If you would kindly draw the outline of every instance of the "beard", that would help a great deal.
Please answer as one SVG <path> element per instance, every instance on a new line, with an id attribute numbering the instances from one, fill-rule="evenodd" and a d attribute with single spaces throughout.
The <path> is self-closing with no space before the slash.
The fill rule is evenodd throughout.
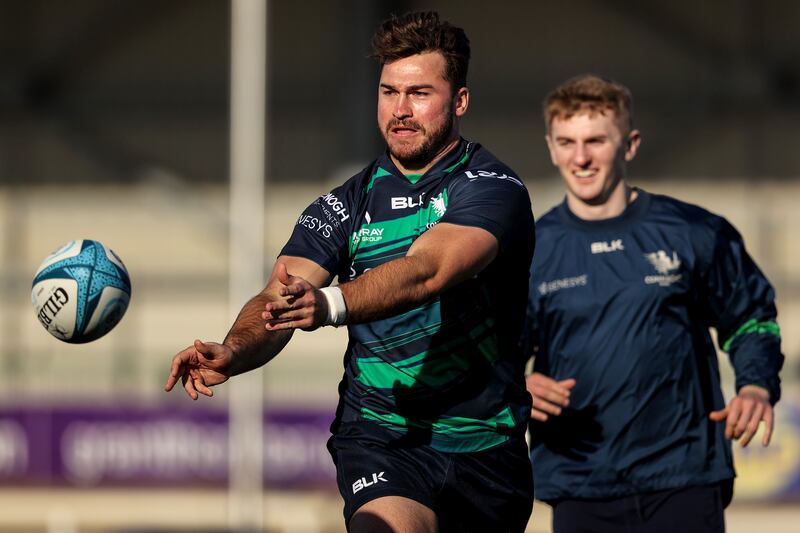
<path id="1" fill-rule="evenodd" d="M 390 154 L 406 168 L 411 169 L 424 167 L 439 154 L 442 149 L 447 145 L 451 138 L 454 126 L 454 113 L 448 113 L 444 121 L 429 131 L 416 121 L 391 119 L 382 133 L 387 144 Z M 399 126 L 413 128 L 422 134 L 422 140 L 417 144 L 405 141 L 396 141 L 393 145 L 390 141 L 389 131 L 393 128 Z"/>

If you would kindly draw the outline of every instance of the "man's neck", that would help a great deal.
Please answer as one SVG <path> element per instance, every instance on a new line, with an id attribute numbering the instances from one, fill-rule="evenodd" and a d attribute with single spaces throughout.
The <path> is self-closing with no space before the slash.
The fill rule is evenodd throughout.
<path id="1" fill-rule="evenodd" d="M 571 212 L 579 218 L 585 220 L 600 220 L 612 218 L 619 216 L 624 212 L 629 204 L 635 200 L 638 194 L 636 190 L 630 187 L 622 180 L 621 180 L 604 201 L 596 204 L 586 203 L 568 192 L 566 197 L 568 206 Z"/>
<path id="2" fill-rule="evenodd" d="M 436 155 L 423 166 L 405 167 L 400 161 L 390 154 L 390 158 L 399 171 L 405 175 L 422 175 L 435 165 L 440 160 L 452 149 L 460 142 L 460 135 L 456 134 L 454 138 L 445 145 L 438 151 Z"/>

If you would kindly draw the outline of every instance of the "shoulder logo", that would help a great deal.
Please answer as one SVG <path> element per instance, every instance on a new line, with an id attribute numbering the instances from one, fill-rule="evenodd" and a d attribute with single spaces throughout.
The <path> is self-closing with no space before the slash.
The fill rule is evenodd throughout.
<path id="1" fill-rule="evenodd" d="M 656 252 L 644 254 L 644 256 L 659 275 L 653 275 L 645 276 L 644 280 L 646 284 L 657 284 L 661 286 L 668 286 L 678 281 L 682 278 L 681 274 L 676 273 L 680 268 L 682 263 L 675 250 L 670 257 L 663 249 Z"/>
<path id="2" fill-rule="evenodd" d="M 607 253 L 624 250 L 622 239 L 616 239 L 609 242 L 604 241 L 592 242 L 590 246 L 591 252 L 593 254 Z"/>
<path id="3" fill-rule="evenodd" d="M 468 170 L 464 173 L 471 182 L 479 178 L 493 178 L 497 179 L 510 181 L 520 186 L 524 186 L 522 182 L 516 177 L 505 174 L 499 174 L 496 172 L 479 170 L 473 171 Z"/>

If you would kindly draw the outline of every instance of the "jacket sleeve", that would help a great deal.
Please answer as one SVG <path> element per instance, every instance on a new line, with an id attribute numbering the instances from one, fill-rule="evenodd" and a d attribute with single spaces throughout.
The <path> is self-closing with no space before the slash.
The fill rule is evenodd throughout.
<path id="1" fill-rule="evenodd" d="M 746 251 L 742 238 L 735 228 L 723 218 L 713 220 L 713 245 L 704 249 L 713 251 L 708 259 L 702 282 L 705 289 L 705 307 L 708 314 L 710 325 L 716 328 L 721 349 L 728 353 L 736 376 L 736 391 L 747 385 L 755 385 L 768 389 L 770 396 L 770 401 L 773 405 L 780 399 L 780 380 L 779 375 L 784 359 L 780 346 L 780 331 L 776 320 L 777 314 L 773 287 Z"/>

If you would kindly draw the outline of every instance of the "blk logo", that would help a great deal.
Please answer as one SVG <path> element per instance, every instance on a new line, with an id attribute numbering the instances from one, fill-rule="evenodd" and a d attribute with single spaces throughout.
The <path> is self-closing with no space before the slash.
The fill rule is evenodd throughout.
<path id="1" fill-rule="evenodd" d="M 372 473 L 369 481 L 366 477 L 362 477 L 355 482 L 354 482 L 352 486 L 354 494 L 363 489 L 376 484 L 379 482 L 388 482 L 388 480 L 383 477 L 384 471 L 379 473 Z"/>
<path id="2" fill-rule="evenodd" d="M 593 254 L 606 253 L 624 250 L 622 239 L 617 239 L 610 242 L 600 241 L 591 243 L 591 253 Z"/>

